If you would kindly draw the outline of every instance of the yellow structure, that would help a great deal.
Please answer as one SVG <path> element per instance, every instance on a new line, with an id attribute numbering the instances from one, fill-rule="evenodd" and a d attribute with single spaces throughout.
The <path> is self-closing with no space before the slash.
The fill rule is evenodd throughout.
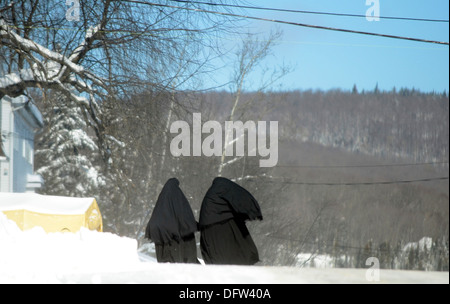
<path id="1" fill-rule="evenodd" d="M 14 221 L 21 230 L 27 230 L 37 226 L 41 227 L 47 232 L 77 232 L 83 227 L 101 232 L 103 229 L 102 217 L 97 203 L 94 198 L 78 198 L 51 196 L 45 196 L 32 193 L 0 193 L 0 212 L 3 212 L 9 219 Z"/>

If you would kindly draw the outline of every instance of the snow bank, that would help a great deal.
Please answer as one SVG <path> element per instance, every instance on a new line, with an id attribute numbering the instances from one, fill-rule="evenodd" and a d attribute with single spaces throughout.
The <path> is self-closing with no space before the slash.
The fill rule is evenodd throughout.
<path id="1" fill-rule="evenodd" d="M 107 272 L 114 268 L 114 271 L 124 271 L 140 264 L 137 249 L 137 241 L 112 234 L 93 231 L 83 228 L 78 233 L 46 233 L 40 226 L 26 231 L 21 231 L 14 222 L 6 218 L 4 214 L 0 211 L 0 283 L 19 282 L 23 283 L 32 282 L 41 282 L 52 283 L 61 282 L 61 278 L 68 274 Z"/>
<path id="2" fill-rule="evenodd" d="M 7 218 L 1 211 L 0 213 L 0 241 L 3 241 L 7 239 L 11 239 L 20 234 L 21 231 L 15 223 Z M 1 249 L 0 252 L 4 251 L 4 248 Z"/>
<path id="3" fill-rule="evenodd" d="M 43 229 L 38 227 L 23 232 L 0 211 L 0 283 L 72 283 L 93 284 L 100 283 L 177 284 L 294 284 L 305 283 L 309 284 L 346 283 L 435 283 L 448 284 L 449 280 L 448 272 L 444 273 L 408 271 L 380 270 L 380 281 L 374 282 L 367 281 L 366 276 L 367 269 L 349 269 L 247 266 L 175 264 L 158 264 L 154 259 L 147 256 L 143 259 L 143 251 L 153 251 L 152 244 L 147 244 L 138 250 L 136 241 L 108 233 L 104 233 L 83 229 L 77 233 L 45 233 Z M 329 262 L 325 258 L 323 266 Z M 315 260 L 316 267 L 319 262 Z"/>

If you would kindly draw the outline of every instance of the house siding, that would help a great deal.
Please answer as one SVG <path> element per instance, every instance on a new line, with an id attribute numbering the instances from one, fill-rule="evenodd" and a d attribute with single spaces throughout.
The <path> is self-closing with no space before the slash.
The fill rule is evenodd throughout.
<path id="1" fill-rule="evenodd" d="M 13 172 L 14 176 L 13 181 L 13 192 L 26 192 L 27 176 L 33 174 L 33 154 L 34 139 L 33 141 L 34 135 L 33 131 L 30 126 L 26 123 L 24 119 L 14 119 L 14 130 L 13 134 L 14 148 L 14 166 Z"/>
<path id="2" fill-rule="evenodd" d="M 11 121 L 10 112 L 11 114 L 11 103 L 3 99 L 0 102 L 0 126 L 1 134 L 3 142 L 3 150 L 6 156 L 0 160 L 0 192 L 11 192 L 12 190 L 10 185 L 11 183 L 10 161 L 11 151 L 11 143 L 10 139 L 9 132 Z"/>
<path id="3" fill-rule="evenodd" d="M 25 97 L 21 97 L 14 99 L 8 97 L 1 99 L 0 106 L 0 123 L 4 152 L 6 157 L 0 158 L 0 192 L 24 192 L 28 191 L 27 186 L 29 179 L 34 173 L 33 163 L 34 153 L 34 136 L 36 129 L 42 126 L 42 118 L 35 108 L 28 106 Z"/>

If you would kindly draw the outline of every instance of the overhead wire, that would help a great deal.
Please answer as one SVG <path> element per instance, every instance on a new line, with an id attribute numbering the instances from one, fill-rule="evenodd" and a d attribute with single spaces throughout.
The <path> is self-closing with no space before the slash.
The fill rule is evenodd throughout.
<path id="1" fill-rule="evenodd" d="M 267 182 L 274 183 L 279 183 L 287 185 L 292 185 L 315 186 L 361 186 L 384 185 L 388 185 L 409 184 L 423 182 L 427 182 L 442 181 L 449 180 L 449 176 L 445 177 L 428 178 L 420 179 L 403 180 L 385 181 L 363 182 L 337 182 L 333 183 L 329 182 L 299 182 L 291 180 L 285 180 L 277 181 L 273 179 L 269 181 L 259 180 L 257 181 L 263 183 Z M 250 179 L 247 181 L 255 181 Z"/>
<path id="2" fill-rule="evenodd" d="M 435 162 L 411 163 L 395 163 L 373 164 L 354 164 L 332 165 L 293 165 L 283 164 L 274 166 L 273 169 L 279 168 L 282 169 L 332 169 L 336 168 L 336 169 L 359 168 L 373 168 L 396 167 L 410 167 L 425 166 L 429 166 L 448 165 L 450 161 L 433 161 Z M 155 152 L 154 156 L 161 157 L 166 157 L 166 156 Z M 259 167 L 259 165 L 254 165 L 248 164 L 245 166 L 254 167 Z"/>
<path id="3" fill-rule="evenodd" d="M 226 7 L 244 9 L 260 10 L 269 11 L 281 12 L 294 13 L 306 14 L 323 15 L 331 16 L 346 17 L 367 18 L 367 16 L 359 14 L 339 13 L 327 12 L 315 11 L 299 10 L 279 8 L 267 7 L 252 6 L 246 5 L 237 5 L 222 3 L 215 3 L 198 1 L 178 0 L 171 0 L 169 1 L 180 3 L 205 5 L 217 7 Z M 377 18 L 391 20 L 413 21 L 428 22 L 449 23 L 449 20 L 445 19 L 418 18 L 408 17 L 384 16 L 370 16 L 373 18 Z"/>
<path id="4" fill-rule="evenodd" d="M 449 180 L 448 176 L 433 177 L 427 178 L 409 179 L 401 180 L 379 181 L 355 182 L 310 182 L 298 181 L 291 178 L 279 176 L 268 176 L 261 175 L 257 176 L 247 176 L 233 180 L 235 181 L 239 180 L 242 181 L 254 183 L 265 183 L 286 185 L 309 186 L 333 186 L 331 187 L 340 186 L 365 186 L 388 185 L 399 185 L 419 183 L 430 182 L 440 182 Z M 217 177 L 217 174 L 208 173 L 202 172 L 203 173 L 192 172 L 191 175 L 196 176 L 200 175 L 207 176 L 212 178 Z M 162 170 L 165 172 L 172 174 L 172 175 L 177 173 L 177 170 Z"/>
<path id="5" fill-rule="evenodd" d="M 181 9 L 195 12 L 199 12 L 239 18 L 243 18 L 255 20 L 303 27 L 317 29 L 341 32 L 355 34 L 366 35 L 387 38 L 434 44 L 443 45 L 449 45 L 449 42 L 418 38 L 401 36 L 396 35 L 376 33 L 363 31 L 346 29 L 315 25 L 279 20 L 244 15 L 240 15 L 232 13 L 213 11 L 195 8 L 183 7 L 136 0 L 120 0 L 122 2 L 125 2 L 138 4 L 177 9 Z M 395 17 L 383 17 L 392 19 L 405 20 L 423 21 L 448 22 L 448 20 L 411 18 Z M 300 11 L 295 11 L 297 12 L 323 14 L 330 15 L 359 17 L 363 15 L 339 14 L 322 12 Z M 220 5 L 218 4 L 203 2 L 199 2 L 176 0 L 170 0 L 173 1 L 183 3 L 193 3 L 215 5 Z M 132 34 L 146 35 L 146 32 L 139 32 L 123 31 Z M 39 28 L 39 27 L 29 26 L 26 28 Z M 114 31 L 102 30 L 105 32 L 112 32 Z M 66 30 L 74 30 L 71 28 L 66 28 Z M 275 10 L 285 10 L 283 9 L 272 9 Z M 232 6 L 223 4 L 222 6 Z M 49 30 L 49 28 L 40 27 Z M 247 7 L 250 8 L 258 8 L 256 7 Z M 262 9 L 270 9 L 268 8 L 259 8 Z M 246 6 L 242 6 L 244 9 Z M 119 0 L 113 0 L 114 1 L 119 1 Z"/>
<path id="6" fill-rule="evenodd" d="M 260 21 L 276 23 L 280 24 L 296 26 L 308 28 L 332 31 L 364 35 L 387 38 L 395 39 L 412 41 L 416 42 L 429 43 L 441 45 L 449 45 L 449 42 L 432 40 L 419 38 L 399 36 L 398 35 L 384 34 L 363 31 L 338 28 L 325 26 L 321 26 L 302 23 L 258 17 L 242 15 L 226 12 L 221 12 L 195 8 L 186 7 L 164 4 L 149 2 L 138 0 L 121 0 L 124 2 L 134 3 L 159 7 L 163 7 L 184 10 L 195 12 L 219 15 L 238 18 L 242 18 Z"/>
<path id="7" fill-rule="evenodd" d="M 441 162 L 436 162 L 414 163 L 404 163 L 394 164 L 396 163 L 390 164 L 375 164 L 371 165 L 365 164 L 360 164 L 338 165 L 277 165 L 276 168 L 286 168 L 291 169 L 289 168 L 295 169 L 299 168 L 312 169 L 332 169 L 336 168 L 338 169 L 343 168 L 347 169 L 348 168 L 372 168 L 395 167 L 404 167 L 423 166 L 444 165 L 450 163 L 447 161 L 443 161 Z"/>

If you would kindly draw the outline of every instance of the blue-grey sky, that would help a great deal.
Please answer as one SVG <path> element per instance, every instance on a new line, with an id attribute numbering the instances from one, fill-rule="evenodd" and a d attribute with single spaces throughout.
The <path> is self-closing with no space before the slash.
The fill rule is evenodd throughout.
<path id="1" fill-rule="evenodd" d="M 242 27 L 242 32 L 260 32 L 262 37 L 269 32 L 278 29 L 284 33 L 271 55 L 262 64 L 266 67 L 276 67 L 282 62 L 295 67 L 294 71 L 283 79 L 279 84 L 285 90 L 330 89 L 351 90 L 355 83 L 359 90 L 373 90 L 377 83 L 381 91 L 404 87 L 418 89 L 425 92 L 434 91 L 440 92 L 449 91 L 449 47 L 440 45 L 321 30 L 288 25 L 283 25 L 267 22 L 247 20 Z M 325 26 L 449 42 L 449 23 L 382 20 L 370 22 L 363 18 L 342 17 L 253 10 L 247 10 L 238 12 L 252 16 Z M 248 4 L 256 6 L 339 13 L 360 14 L 364 15 L 374 5 L 366 5 L 366 0 L 247 0 Z M 449 0 L 380 0 L 380 16 L 388 16 L 439 19 L 449 20 Z M 206 86 L 224 83 L 229 79 L 231 71 L 225 68 L 216 73 L 215 82 L 206 82 Z M 252 73 L 249 83 L 257 86 L 259 73 Z M 240 41 L 234 37 L 228 37 L 227 47 L 231 47 Z M 253 89 L 251 84 L 246 89 Z"/>

